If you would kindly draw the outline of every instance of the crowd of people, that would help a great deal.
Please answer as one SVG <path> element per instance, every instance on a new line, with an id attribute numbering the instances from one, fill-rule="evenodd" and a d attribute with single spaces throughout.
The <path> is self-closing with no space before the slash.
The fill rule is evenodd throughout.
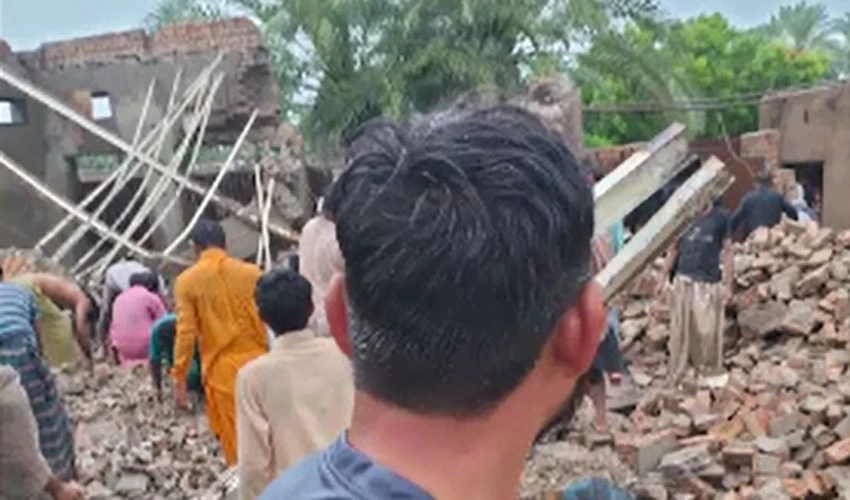
<path id="1" fill-rule="evenodd" d="M 594 227 L 593 178 L 563 143 L 532 115 L 511 106 L 428 116 L 407 127 L 383 120 L 369 121 L 346 141 L 346 167 L 320 204 L 319 213 L 303 229 L 296 264 L 267 272 L 226 254 L 226 235 L 219 223 L 201 218 L 190 231 L 196 262 L 175 279 L 172 299 L 164 280 L 153 270 L 129 258 L 111 266 L 105 275 L 100 303 L 72 282 L 48 275 L 4 276 L 0 294 L 0 498 L 29 498 L 44 494 L 63 500 L 83 498 L 76 472 L 72 424 L 64 411 L 50 367 L 71 364 L 91 367 L 94 343 L 116 367 L 147 366 L 161 402 L 170 375 L 175 405 L 201 405 L 227 464 L 238 467 L 241 499 L 513 498 L 529 449 L 548 425 L 567 419 L 587 393 L 596 408 L 595 427 L 605 430 L 605 382 L 618 383 L 627 372 L 617 342 L 617 311 L 606 309 L 593 276 L 624 244 L 623 224 L 599 231 Z M 740 226 L 747 232 L 798 212 L 763 183 L 730 215 L 715 203 L 678 242 L 667 261 L 675 296 L 670 352 L 671 381 L 678 380 L 689 365 L 714 373 L 722 367 L 723 306 L 732 282 L 730 235 Z M 567 500 L 592 491 L 611 499 L 629 497 L 610 483 L 587 480 L 563 492 Z"/>

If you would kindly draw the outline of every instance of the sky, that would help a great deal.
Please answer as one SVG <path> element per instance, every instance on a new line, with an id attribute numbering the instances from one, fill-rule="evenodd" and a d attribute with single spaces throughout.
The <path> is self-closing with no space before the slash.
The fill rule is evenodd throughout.
<path id="1" fill-rule="evenodd" d="M 0 0 L 0 38 L 4 39 L 16 50 L 32 49 L 45 42 L 135 28 L 140 26 L 145 14 L 152 10 L 159 0 Z M 678 17 L 688 17 L 707 12 L 721 12 L 735 24 L 750 26 L 765 22 L 780 5 L 791 3 L 797 0 L 661 0 L 663 8 L 672 15 Z M 815 0 L 827 5 L 834 16 L 846 11 L 850 11 L 848 0 Z"/>

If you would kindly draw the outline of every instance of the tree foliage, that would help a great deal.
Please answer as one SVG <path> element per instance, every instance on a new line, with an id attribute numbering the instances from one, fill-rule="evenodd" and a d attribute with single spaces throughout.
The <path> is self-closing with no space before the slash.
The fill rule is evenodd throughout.
<path id="1" fill-rule="evenodd" d="M 761 93 L 773 89 L 815 82 L 825 77 L 830 60 L 825 54 L 814 51 L 794 52 L 756 33 L 735 29 L 719 13 L 686 21 L 676 21 L 658 26 L 630 24 L 620 33 L 611 33 L 599 38 L 586 53 L 580 56 L 574 74 L 586 104 L 643 102 L 653 104 L 655 109 L 645 113 L 587 113 L 584 124 L 589 136 L 617 143 L 631 142 L 650 138 L 672 120 L 686 121 L 694 135 L 709 137 L 740 134 L 757 128 L 758 110 L 756 104 Z M 630 55 L 616 47 L 629 47 L 633 51 Z"/>

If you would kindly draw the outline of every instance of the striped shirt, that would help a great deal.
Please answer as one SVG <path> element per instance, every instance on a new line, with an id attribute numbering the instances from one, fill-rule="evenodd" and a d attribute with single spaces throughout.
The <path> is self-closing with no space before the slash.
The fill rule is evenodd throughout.
<path id="1" fill-rule="evenodd" d="M 20 286 L 6 283 L 0 283 L 0 340 L 11 335 L 25 333 L 34 333 L 34 326 L 38 316 L 38 311 L 36 307 L 34 297 L 31 292 Z M 34 335 L 30 335 L 30 341 L 35 342 Z"/>

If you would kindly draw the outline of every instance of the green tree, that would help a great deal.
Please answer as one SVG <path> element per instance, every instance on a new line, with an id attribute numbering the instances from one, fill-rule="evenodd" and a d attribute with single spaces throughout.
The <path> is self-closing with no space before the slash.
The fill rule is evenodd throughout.
<path id="1" fill-rule="evenodd" d="M 803 0 L 793 5 L 782 6 L 767 24 L 757 29 L 758 32 L 782 42 L 786 46 L 796 51 L 808 51 L 812 50 L 825 51 L 835 50 L 835 25 L 830 19 L 827 7 L 822 4 L 810 4 Z"/>
<path id="2" fill-rule="evenodd" d="M 150 31 L 155 31 L 160 28 L 172 24 L 193 21 L 203 21 L 224 18 L 233 13 L 223 3 L 193 0 L 161 0 L 154 10 L 144 18 L 144 26 Z"/>
<path id="3" fill-rule="evenodd" d="M 736 135 L 758 128 L 757 102 L 761 93 L 773 89 L 816 82 L 826 76 L 830 57 L 815 51 L 796 53 L 758 34 L 735 29 L 719 13 L 686 21 L 676 21 L 657 26 L 628 24 L 621 34 L 613 33 L 600 38 L 579 58 L 574 74 L 586 104 L 646 103 L 644 112 L 587 113 L 584 125 L 590 136 L 617 143 L 631 142 L 650 138 L 672 120 L 686 121 L 693 135 L 704 137 L 719 137 L 725 134 Z M 632 54 L 627 60 L 628 52 L 611 49 L 619 46 L 631 48 Z"/>
<path id="4" fill-rule="evenodd" d="M 850 77 L 850 12 L 846 12 L 844 16 L 834 21 L 834 28 L 839 38 L 835 53 L 835 57 L 833 65 L 835 76 L 844 77 Z"/>

